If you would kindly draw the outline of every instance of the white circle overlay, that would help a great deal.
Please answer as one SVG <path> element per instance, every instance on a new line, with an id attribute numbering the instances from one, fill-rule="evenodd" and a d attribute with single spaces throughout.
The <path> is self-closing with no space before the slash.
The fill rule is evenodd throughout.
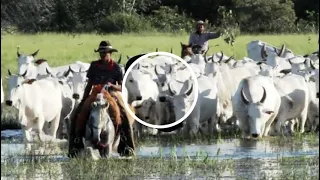
<path id="1" fill-rule="evenodd" d="M 163 125 L 158 125 L 150 124 L 142 120 L 135 115 L 131 110 L 128 103 L 126 102 L 124 103 L 126 111 L 128 111 L 131 116 L 137 121 L 143 125 L 149 127 L 149 128 L 160 129 L 170 128 L 179 124 L 182 122 L 191 114 L 195 107 L 198 100 L 199 88 L 197 79 L 196 75 L 189 64 L 187 62 L 177 55 L 166 52 L 153 52 L 144 55 L 140 57 L 130 65 L 124 76 L 122 84 L 122 92 L 121 94 L 123 99 L 126 99 L 124 98 L 125 90 L 126 86 L 125 86 L 129 73 L 127 72 L 131 72 L 134 66 L 144 59 L 151 56 L 158 56 L 156 55 L 163 56 L 168 56 L 177 60 L 178 60 L 186 66 L 190 72 L 194 83 L 193 91 L 197 93 L 194 93 L 194 100 L 192 104 L 187 113 L 180 119 L 179 120 L 169 124 Z"/>

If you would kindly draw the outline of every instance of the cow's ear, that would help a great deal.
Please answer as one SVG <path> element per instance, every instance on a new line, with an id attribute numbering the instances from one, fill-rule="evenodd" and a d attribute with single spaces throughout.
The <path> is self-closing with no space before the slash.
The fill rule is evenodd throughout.
<path id="1" fill-rule="evenodd" d="M 264 110 L 264 113 L 271 115 L 275 112 L 271 110 Z"/>
<path id="2" fill-rule="evenodd" d="M 44 62 L 47 62 L 47 60 L 43 59 L 39 59 L 34 62 L 38 65 L 39 65 Z"/>
<path id="3" fill-rule="evenodd" d="M 25 83 L 30 84 L 31 84 L 37 80 L 35 79 L 28 79 L 30 80 L 26 80 Z"/>

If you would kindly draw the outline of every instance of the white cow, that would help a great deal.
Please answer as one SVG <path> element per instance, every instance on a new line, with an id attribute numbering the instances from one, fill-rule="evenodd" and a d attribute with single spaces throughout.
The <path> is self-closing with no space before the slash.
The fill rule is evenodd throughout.
<path id="1" fill-rule="evenodd" d="M 288 50 L 284 44 L 283 44 L 280 50 L 274 46 L 267 43 L 259 40 L 254 40 L 256 41 L 252 41 L 247 44 L 247 53 L 249 58 L 259 62 L 262 61 L 267 60 L 265 59 L 269 56 L 277 56 L 287 58 L 293 57 L 294 56 L 293 52 L 289 49 Z"/>
<path id="2" fill-rule="evenodd" d="M 130 73 L 129 71 L 128 77 L 125 83 L 126 88 L 128 92 L 128 101 L 130 105 L 134 100 L 142 100 L 147 99 L 150 97 L 156 101 L 158 97 L 158 88 L 156 84 L 153 80 L 153 76 L 150 72 L 143 69 L 133 69 Z"/>
<path id="3" fill-rule="evenodd" d="M 3 87 L 2 76 L 1 78 L 1 105 L 4 101 L 4 94 Z"/>
<path id="4" fill-rule="evenodd" d="M 272 123 L 276 117 L 280 108 L 281 100 L 280 96 L 274 86 L 272 80 L 268 77 L 258 75 L 243 79 L 239 85 L 237 91 L 232 99 L 233 109 L 236 117 L 239 121 L 239 126 L 242 132 L 242 138 L 249 138 L 251 137 L 256 138 L 266 136 L 268 136 L 269 131 Z"/>
<path id="5" fill-rule="evenodd" d="M 133 101 L 131 105 L 135 108 L 136 116 L 140 118 L 142 120 L 150 124 L 157 125 L 159 125 L 156 120 L 155 118 L 157 117 L 156 110 L 156 102 L 151 98 L 150 98 L 146 100 L 137 100 Z M 156 135 L 157 133 L 157 129 L 146 127 L 138 122 L 136 123 L 135 124 L 136 130 L 138 134 L 137 133 L 138 138 L 142 133 L 146 133 L 145 130 L 146 129 L 148 134 Z"/>
<path id="6" fill-rule="evenodd" d="M 172 100 L 176 121 L 183 117 L 186 112 L 188 111 L 194 100 L 194 93 L 199 93 L 197 102 L 195 108 L 185 121 L 185 126 L 183 128 L 184 133 L 193 135 L 197 133 L 200 129 L 202 123 L 209 122 L 208 133 L 210 134 L 216 127 L 214 126 L 218 123 L 216 122 L 217 104 L 217 89 L 214 83 L 211 82 L 211 79 L 205 76 L 202 76 L 197 79 L 199 86 L 199 91 L 195 91 L 193 84 L 194 84 L 193 80 L 189 79 L 187 81 L 181 82 L 172 79 L 168 85 L 170 96 L 172 97 L 171 102 Z"/>
<path id="7" fill-rule="evenodd" d="M 4 94 L 3 87 L 2 76 L 1 78 L 1 115 L 2 113 L 2 104 L 4 101 L 4 97 L 5 99 Z"/>
<path id="8" fill-rule="evenodd" d="M 42 130 L 44 126 L 45 122 L 51 122 L 51 125 L 49 135 L 51 135 L 51 139 L 55 139 L 57 131 L 59 124 L 62 106 L 61 90 L 59 87 L 59 82 L 55 79 L 46 79 L 34 81 L 32 80 L 25 80 L 25 78 L 19 75 L 14 75 L 9 72 L 9 78 L 8 83 L 9 87 L 9 91 L 6 103 L 7 105 L 12 106 L 18 109 L 19 113 L 18 117 L 23 129 L 25 135 L 25 139 L 27 142 L 31 142 L 31 136 L 30 132 L 35 129 L 39 131 L 39 137 L 42 142 L 48 140 Z"/>
<path id="9" fill-rule="evenodd" d="M 285 125 L 286 121 L 298 118 L 299 120 L 300 132 L 303 133 L 305 124 L 307 117 L 309 101 L 309 89 L 307 84 L 304 78 L 299 75 L 293 74 L 288 74 L 280 78 L 273 82 L 281 97 L 281 105 L 277 119 L 277 123 L 275 129 L 278 134 L 281 133 L 281 126 Z"/>
<path id="10" fill-rule="evenodd" d="M 248 53 L 248 57 L 254 60 L 259 62 L 264 61 L 269 65 L 277 69 L 279 72 L 283 70 L 290 70 L 291 66 L 289 62 L 288 63 L 288 58 L 290 58 L 294 57 L 294 55 L 291 50 L 287 49 L 284 44 L 282 46 L 280 50 L 279 50 L 275 47 L 269 45 L 264 42 L 260 41 L 251 41 L 247 46 Z"/>
<path id="11" fill-rule="evenodd" d="M 314 131 L 319 125 L 319 101 L 316 96 L 316 87 L 315 82 L 307 82 L 309 90 L 309 101 L 308 114 L 308 118 L 306 123 L 306 127 L 307 131 Z"/>
<path id="12" fill-rule="evenodd" d="M 311 77 L 314 79 L 316 87 L 316 97 L 319 98 L 319 68 L 315 68 L 317 67 L 313 64 L 315 63 L 311 61 L 310 63 L 311 71 Z"/>
<path id="13" fill-rule="evenodd" d="M 75 61 L 77 62 L 67 65 L 66 65 L 55 67 L 49 67 L 48 63 L 43 63 L 48 61 L 44 59 L 40 59 L 36 60 L 35 58 L 39 51 L 40 50 L 38 50 L 30 55 L 24 55 L 19 53 L 19 47 L 17 51 L 18 61 L 18 74 L 21 75 L 25 72 L 29 72 L 24 77 L 27 79 L 36 79 L 38 75 L 46 74 L 47 70 L 45 69 L 48 69 L 50 73 L 56 77 L 62 77 L 64 72 L 68 70 L 69 66 L 72 66 L 73 69 L 77 69 L 88 70 L 88 69 L 90 65 L 89 63 L 84 63 L 80 61 Z"/>

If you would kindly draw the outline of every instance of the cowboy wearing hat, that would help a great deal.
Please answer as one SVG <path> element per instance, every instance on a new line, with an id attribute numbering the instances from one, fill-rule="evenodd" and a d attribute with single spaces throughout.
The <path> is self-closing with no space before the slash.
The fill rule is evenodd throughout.
<path id="1" fill-rule="evenodd" d="M 204 21 L 200 20 L 196 22 L 196 31 L 190 35 L 189 40 L 189 44 L 193 45 L 192 46 L 196 45 L 201 46 L 201 53 L 204 54 L 205 54 L 206 51 L 208 51 L 208 40 L 212 39 L 216 39 L 216 38 L 220 37 L 220 33 L 212 32 L 204 32 L 205 30 L 204 23 L 205 25 Z"/>
<path id="2" fill-rule="evenodd" d="M 76 113 L 71 122 L 71 130 L 69 144 L 69 158 L 77 155 L 78 151 L 84 148 L 84 144 L 82 138 L 83 136 L 84 138 L 86 122 L 89 116 L 90 112 L 90 107 L 91 103 L 96 99 L 97 94 L 101 92 L 103 85 L 107 85 L 109 91 L 121 91 L 121 87 L 123 78 L 123 74 L 121 69 L 119 65 L 113 60 L 111 56 L 113 52 L 118 52 L 118 50 L 112 47 L 109 41 L 101 41 L 97 50 L 94 50 L 94 52 L 99 52 L 101 59 L 91 62 L 90 66 L 87 72 L 87 76 L 88 80 L 81 102 L 77 108 Z M 122 155 L 127 155 L 124 151 L 129 148 L 134 149 L 133 138 L 130 131 L 128 127 L 128 123 L 123 122 L 120 128 L 126 138 L 120 138 L 125 139 L 124 143 L 121 139 L 119 145 L 118 152 Z M 119 119 L 121 120 L 120 113 L 123 113 L 123 110 L 115 109 L 113 108 L 120 108 L 120 106 L 116 107 L 112 106 L 112 102 L 109 102 L 111 106 L 109 107 L 115 112 L 119 112 L 119 114 L 111 118 L 115 121 Z M 114 102 L 116 104 L 118 100 L 115 99 Z"/>

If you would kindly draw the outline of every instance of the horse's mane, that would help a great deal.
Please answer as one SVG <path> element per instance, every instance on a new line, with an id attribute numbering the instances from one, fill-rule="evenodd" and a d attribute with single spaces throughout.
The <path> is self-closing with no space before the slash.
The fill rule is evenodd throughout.
<path id="1" fill-rule="evenodd" d="M 123 124 L 122 123 L 120 109 L 119 104 L 121 107 L 121 108 L 125 109 L 124 103 L 121 95 L 120 92 L 115 91 L 109 92 L 105 90 L 102 90 L 103 96 L 110 104 L 111 109 L 108 110 L 111 111 L 111 115 L 112 115 L 117 125 Z M 125 112 L 130 124 L 133 125 L 134 121 L 134 117 L 132 117 L 126 110 Z M 133 113 L 135 113 L 135 112 L 134 108 L 129 105 L 130 108 Z M 111 95 L 115 96 L 118 100 L 118 104 L 116 101 Z"/>
<path id="2" fill-rule="evenodd" d="M 112 94 L 117 97 L 119 103 L 122 108 L 125 109 L 124 101 L 123 100 L 120 92 L 114 91 L 113 90 Z M 125 113 L 126 111 L 126 115 L 128 119 L 130 124 L 133 125 L 134 121 L 135 121 L 134 117 L 131 116 L 130 113 L 129 114 L 126 110 Z M 131 111 L 135 114 L 135 110 L 129 103 L 129 107 Z"/>
<path id="3" fill-rule="evenodd" d="M 113 98 L 112 98 L 111 94 L 107 91 L 103 89 L 102 91 L 104 99 L 106 99 L 110 105 L 109 112 L 111 111 L 111 115 L 113 118 L 116 124 L 116 125 L 120 125 L 122 123 L 121 118 L 120 108 L 119 107 L 115 99 Z"/>

